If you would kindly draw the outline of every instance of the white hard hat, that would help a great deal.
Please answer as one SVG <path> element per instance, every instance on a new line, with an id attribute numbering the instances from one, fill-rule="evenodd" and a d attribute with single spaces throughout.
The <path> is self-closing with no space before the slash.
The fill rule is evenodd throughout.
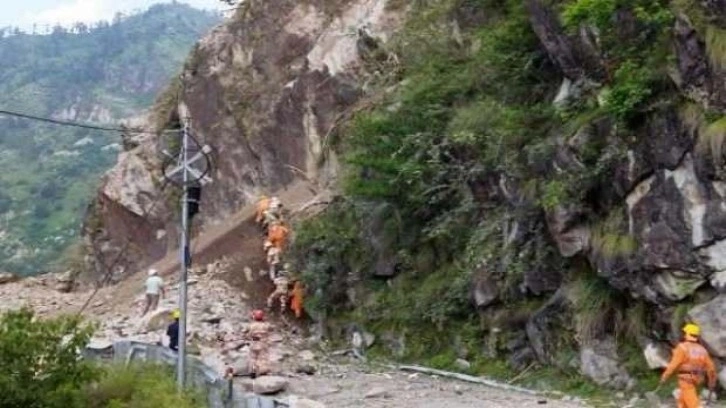
<path id="1" fill-rule="evenodd" d="M 159 272 L 155 269 L 152 268 L 148 270 L 148 272 L 149 276 L 153 276 L 157 274 Z"/>

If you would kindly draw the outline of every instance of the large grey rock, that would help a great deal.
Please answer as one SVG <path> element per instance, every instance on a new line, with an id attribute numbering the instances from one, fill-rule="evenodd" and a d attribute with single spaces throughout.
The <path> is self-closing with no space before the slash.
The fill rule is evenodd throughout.
<path id="1" fill-rule="evenodd" d="M 558 206 L 547 213 L 547 222 L 550 234 L 555 241 L 561 254 L 566 257 L 571 257 L 587 249 L 590 241 L 590 229 L 582 223 L 584 216 L 583 212 L 577 209 L 562 207 L 564 206 Z"/>
<path id="2" fill-rule="evenodd" d="M 704 40 L 687 19 L 678 17 L 676 23 L 674 41 L 678 71 L 677 82 L 684 92 L 690 97 L 713 108 L 724 109 L 726 105 L 726 86 L 723 79 L 723 73 L 715 70 L 714 66 L 710 64 Z"/>
<path id="3" fill-rule="evenodd" d="M 496 281 L 488 274 L 485 274 L 475 279 L 471 290 L 471 294 L 474 304 L 477 309 L 482 310 L 489 306 L 497 300 L 499 296 L 499 288 Z"/>
<path id="4" fill-rule="evenodd" d="M 366 392 L 365 396 L 363 396 L 367 399 L 388 398 L 390 398 L 390 392 L 387 388 L 381 387 L 375 387 Z"/>
<path id="5" fill-rule="evenodd" d="M 726 295 L 721 294 L 707 303 L 696 306 L 688 312 L 688 317 L 693 321 L 701 326 L 701 339 L 715 355 L 721 358 L 726 358 L 726 313 L 723 312 L 726 310 Z"/>
<path id="6" fill-rule="evenodd" d="M 615 343 L 613 339 L 608 339 L 595 342 L 582 348 L 580 352 L 580 370 L 584 375 L 600 385 L 618 389 L 628 389 L 636 384 L 633 379 L 622 366 L 618 360 Z"/>
<path id="7" fill-rule="evenodd" d="M 543 0 L 526 0 L 526 4 L 530 17 L 531 26 L 549 55 L 567 78 L 574 80 L 582 78 L 588 74 L 594 75 L 597 70 L 596 64 L 585 51 L 579 42 L 565 34 L 560 25 L 558 16 L 555 10 L 546 5 Z"/>
<path id="8" fill-rule="evenodd" d="M 697 289 L 706 283 L 706 279 L 700 276 L 673 270 L 669 270 L 659 273 L 654 280 L 655 289 L 668 299 L 675 301 L 682 300 L 695 293 Z"/>
<path id="9" fill-rule="evenodd" d="M 142 318 L 140 323 L 142 328 L 148 331 L 155 331 L 164 329 L 170 324 L 172 320 L 172 316 L 171 314 L 173 310 L 169 308 L 161 308 L 150 312 Z"/>
<path id="10" fill-rule="evenodd" d="M 657 369 L 666 367 L 669 361 L 669 355 L 670 353 L 667 347 L 659 343 L 650 342 L 643 348 L 643 354 L 647 364 L 650 369 Z"/>
<path id="11" fill-rule="evenodd" d="M 256 378 L 253 382 L 252 389 L 254 393 L 265 395 L 274 394 L 284 391 L 288 385 L 287 379 L 277 376 L 264 376 Z"/>
<path id="12" fill-rule="evenodd" d="M 567 301 L 565 295 L 564 289 L 560 289 L 538 310 L 530 317 L 526 324 L 526 332 L 527 340 L 538 361 L 542 363 L 553 363 L 552 358 L 557 351 L 557 347 L 559 332 L 568 323 L 563 320 L 567 318 Z"/>
<path id="13" fill-rule="evenodd" d="M 721 293 L 726 292 L 726 270 L 722 270 L 712 274 L 709 280 L 712 287 Z"/>

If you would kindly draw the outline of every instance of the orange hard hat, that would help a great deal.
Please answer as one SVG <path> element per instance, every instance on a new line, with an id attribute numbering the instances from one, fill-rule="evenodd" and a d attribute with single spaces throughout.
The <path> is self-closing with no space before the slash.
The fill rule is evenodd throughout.
<path id="1" fill-rule="evenodd" d="M 252 319 L 256 321 L 263 321 L 265 317 L 265 315 L 264 311 L 258 309 L 252 311 Z"/>

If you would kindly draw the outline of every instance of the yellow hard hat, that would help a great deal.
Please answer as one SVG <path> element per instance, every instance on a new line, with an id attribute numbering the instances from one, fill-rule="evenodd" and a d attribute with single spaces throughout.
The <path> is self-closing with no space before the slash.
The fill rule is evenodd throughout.
<path id="1" fill-rule="evenodd" d="M 695 336 L 700 336 L 700 328 L 698 325 L 691 323 L 687 324 L 683 327 L 683 332 L 688 335 Z"/>
<path id="2" fill-rule="evenodd" d="M 172 316 L 175 320 L 176 319 L 180 318 L 181 313 L 180 312 L 178 309 L 172 312 Z"/>

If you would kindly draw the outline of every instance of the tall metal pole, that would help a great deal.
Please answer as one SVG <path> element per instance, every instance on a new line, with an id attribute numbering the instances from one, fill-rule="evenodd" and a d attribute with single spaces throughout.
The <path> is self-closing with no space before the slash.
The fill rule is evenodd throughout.
<path id="1" fill-rule="evenodd" d="M 181 271 L 179 283 L 179 306 L 180 310 L 179 329 L 178 338 L 179 336 L 177 371 L 177 379 L 179 391 L 183 390 L 185 384 L 186 370 L 186 334 L 187 312 L 187 286 L 188 264 L 190 259 L 189 248 L 188 207 L 188 187 L 189 181 L 188 166 L 188 142 L 189 122 L 186 118 L 184 125 L 182 139 L 183 192 L 182 203 L 182 221 L 180 251 L 180 269 Z"/>

